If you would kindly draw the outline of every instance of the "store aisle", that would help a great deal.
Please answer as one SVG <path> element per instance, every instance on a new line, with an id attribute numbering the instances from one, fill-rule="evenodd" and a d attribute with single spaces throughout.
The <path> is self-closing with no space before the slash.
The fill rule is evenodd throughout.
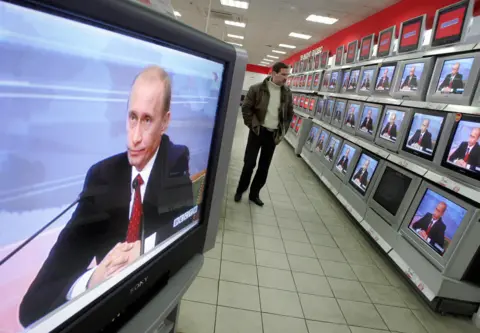
<path id="1" fill-rule="evenodd" d="M 277 147 L 267 184 L 260 195 L 266 206 L 262 208 L 249 204 L 247 192 L 241 203 L 234 203 L 233 197 L 243 164 L 242 160 L 248 131 L 238 117 L 224 206 L 215 248 L 207 253 L 203 269 L 182 301 L 178 333 L 378 333 L 393 332 L 416 333 L 463 333 L 480 332 L 467 320 L 433 314 L 410 289 L 393 267 L 358 228 L 335 199 L 300 158 L 296 157 L 288 143 L 284 142 Z"/>

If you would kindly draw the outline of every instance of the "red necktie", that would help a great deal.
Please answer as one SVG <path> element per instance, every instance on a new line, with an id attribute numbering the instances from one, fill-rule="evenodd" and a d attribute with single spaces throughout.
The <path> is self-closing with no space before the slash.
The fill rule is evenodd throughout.
<path id="1" fill-rule="evenodd" d="M 137 187 L 135 188 L 133 208 L 129 224 L 127 233 L 126 242 L 131 243 L 139 240 L 140 226 L 143 210 L 141 198 L 140 187 L 145 183 L 139 173 L 135 179 L 138 183 Z"/>
<path id="2" fill-rule="evenodd" d="M 417 143 L 419 144 L 417 145 L 421 145 L 422 139 L 423 138 L 421 134 L 420 137 Z"/>
<path id="3" fill-rule="evenodd" d="M 409 86 L 411 78 L 411 75 L 408 79 L 407 84 L 405 85 Z"/>
<path id="4" fill-rule="evenodd" d="M 148 5 L 151 5 L 151 1 L 149 0 L 138 0 L 141 2 Z"/>
<path id="5" fill-rule="evenodd" d="M 450 90 L 453 86 L 453 83 L 454 77 L 451 78 L 448 88 L 449 86 Z"/>
<path id="6" fill-rule="evenodd" d="M 392 126 L 393 125 L 389 125 L 388 134 L 389 136 L 391 131 Z"/>
<path id="7" fill-rule="evenodd" d="M 465 163 L 468 163 L 469 155 L 470 157 L 470 151 L 472 150 L 468 149 L 467 148 L 467 152 L 463 159 Z"/>
<path id="8" fill-rule="evenodd" d="M 432 221 L 428 227 L 426 232 L 427 234 L 428 236 L 433 226 L 434 225 L 433 220 Z"/>

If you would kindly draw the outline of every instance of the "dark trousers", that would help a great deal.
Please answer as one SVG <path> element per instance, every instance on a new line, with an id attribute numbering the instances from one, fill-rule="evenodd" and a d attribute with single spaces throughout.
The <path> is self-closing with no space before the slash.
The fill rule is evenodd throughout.
<path id="1" fill-rule="evenodd" d="M 266 182 L 270 165 L 272 160 L 275 148 L 274 133 L 260 126 L 260 134 L 256 135 L 253 131 L 250 130 L 244 157 L 244 165 L 237 189 L 237 193 L 243 193 L 248 189 L 260 149 L 261 149 L 257 171 L 250 188 L 250 198 L 257 198 L 261 189 L 262 189 Z"/>

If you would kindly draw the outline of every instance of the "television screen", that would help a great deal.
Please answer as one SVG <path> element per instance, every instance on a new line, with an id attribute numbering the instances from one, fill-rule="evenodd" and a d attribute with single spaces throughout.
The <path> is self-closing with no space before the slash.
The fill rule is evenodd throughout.
<path id="1" fill-rule="evenodd" d="M 455 234 L 466 214 L 467 210 L 461 206 L 449 200 L 431 189 L 427 189 L 412 219 L 409 224 L 409 229 L 413 232 L 441 256 L 443 256 L 451 242 Z"/>
<path id="2" fill-rule="evenodd" d="M 457 4 L 441 10 L 439 11 L 434 32 L 434 37 L 432 41 L 432 46 L 445 45 L 443 44 L 458 42 L 461 38 L 464 27 L 465 20 L 469 3 L 469 1 L 462 1 Z"/>
<path id="3" fill-rule="evenodd" d="M 443 94 L 463 94 L 466 87 L 465 85 L 468 80 L 474 61 L 473 56 L 468 58 L 460 58 L 452 60 L 448 60 L 444 62 L 443 66 L 437 86 L 437 91 Z"/>
<path id="4" fill-rule="evenodd" d="M 368 70 L 364 70 L 360 81 L 360 91 L 369 91 L 371 86 L 373 83 L 372 82 L 374 79 L 374 75 L 375 69 L 366 69 Z"/>
<path id="5" fill-rule="evenodd" d="M 378 123 L 378 120 L 381 114 L 381 110 L 380 106 L 375 106 L 367 104 L 365 104 L 363 108 L 363 111 L 361 117 L 361 122 L 359 126 L 359 130 L 366 133 L 370 134 L 373 138 L 373 136 L 376 132 L 376 127 Z"/>
<path id="6" fill-rule="evenodd" d="M 372 41 L 374 37 L 375 36 L 371 35 L 367 37 L 366 37 L 363 39 L 362 39 L 360 51 L 360 60 L 364 60 L 369 58 L 371 50 L 372 45 Z"/>
<path id="7" fill-rule="evenodd" d="M 320 117 L 323 110 L 324 105 L 325 101 L 322 97 L 319 97 L 317 103 L 315 111 L 315 117 L 319 118 Z"/>
<path id="8" fill-rule="evenodd" d="M 333 119 L 332 122 L 336 123 L 340 125 L 341 125 L 341 123 L 346 106 L 346 101 L 344 100 L 337 100 L 335 104 L 334 111 Z"/>
<path id="9" fill-rule="evenodd" d="M 396 215 L 405 195 L 412 181 L 412 179 L 406 175 L 388 166 L 386 167 L 379 184 L 374 194 L 373 199 L 391 214 L 394 216 Z"/>
<path id="10" fill-rule="evenodd" d="M 309 109 L 308 108 L 310 104 L 310 98 L 307 96 L 304 101 L 303 105 L 301 106 L 305 109 Z"/>
<path id="11" fill-rule="evenodd" d="M 345 117 L 344 125 L 349 127 L 354 128 L 359 120 L 360 114 L 359 116 L 360 110 L 360 103 L 351 102 L 347 111 L 347 113 Z"/>
<path id="12" fill-rule="evenodd" d="M 308 89 L 312 88 L 311 87 L 313 76 L 314 75 L 310 74 L 308 75 L 307 84 L 306 88 Z"/>
<path id="13" fill-rule="evenodd" d="M 0 54 L 1 108 L 3 124 L 0 136 L 3 148 L 0 159 L 1 192 L 0 215 L 0 260 L 4 259 L 21 244 L 49 223 L 64 210 L 63 215 L 18 252 L 0 265 L 0 292 L 3 297 L 0 313 L 0 332 L 16 332 L 54 313 L 60 308 L 70 311 L 66 319 L 115 288 L 134 272 L 140 263 L 154 253 L 159 254 L 198 224 L 202 209 L 203 185 L 208 166 L 224 69 L 223 64 L 167 46 L 154 39 L 129 36 L 124 29 L 119 34 L 113 26 L 103 28 L 99 22 L 94 26 L 1 1 L 0 7 L 1 50 Z M 71 206 L 79 196 L 81 201 Z"/>
<path id="14" fill-rule="evenodd" d="M 298 120 L 298 117 L 295 113 L 292 118 L 292 120 L 290 124 L 290 128 L 294 129 L 296 124 Z"/>
<path id="15" fill-rule="evenodd" d="M 393 38 L 393 29 L 390 29 L 385 31 L 380 34 L 379 39 L 377 53 L 378 56 L 383 56 L 387 55 L 390 51 Z"/>
<path id="16" fill-rule="evenodd" d="M 320 77 L 320 72 L 318 72 L 314 74 L 314 80 L 313 78 L 314 84 L 313 82 L 314 86 L 312 87 L 317 87 L 318 89 Z"/>
<path id="17" fill-rule="evenodd" d="M 388 64 L 390 65 L 385 65 L 381 66 L 378 72 L 375 87 L 375 91 L 389 91 L 393 82 L 393 77 L 395 72 L 396 66 L 395 64 Z"/>
<path id="18" fill-rule="evenodd" d="M 334 71 L 333 73 L 332 71 L 330 78 L 329 89 L 334 89 L 336 88 L 339 74 L 339 71 Z"/>
<path id="19" fill-rule="evenodd" d="M 313 144 L 314 140 L 317 136 L 318 130 L 319 132 L 319 127 L 313 126 L 310 131 L 306 141 L 304 145 L 309 147 Z"/>
<path id="20" fill-rule="evenodd" d="M 314 69 L 319 69 L 320 67 L 320 60 L 321 54 L 317 54 L 316 56 L 315 54 L 314 63 Z"/>
<path id="21" fill-rule="evenodd" d="M 310 101 L 309 108 L 308 106 L 309 111 L 312 111 L 313 112 L 315 108 L 315 104 L 317 100 L 316 98 L 311 98 Z"/>
<path id="22" fill-rule="evenodd" d="M 395 109 L 395 107 L 386 107 L 384 114 L 383 119 L 381 126 L 380 138 L 384 140 L 392 142 L 396 142 L 398 133 L 399 135 L 403 130 L 403 125 L 404 127 L 403 121 L 405 117 L 405 112 Z"/>
<path id="23" fill-rule="evenodd" d="M 322 89 L 328 89 L 331 73 L 330 72 L 326 72 L 323 78 Z"/>
<path id="24" fill-rule="evenodd" d="M 336 51 L 335 64 L 336 65 L 338 66 L 342 64 L 344 50 L 344 46 L 339 46 Z"/>
<path id="25" fill-rule="evenodd" d="M 350 73 L 350 78 L 349 78 L 347 91 L 352 91 L 356 90 L 358 84 L 360 72 L 362 70 L 358 69 L 353 69 Z"/>
<path id="26" fill-rule="evenodd" d="M 304 105 L 306 97 L 305 95 L 301 95 L 300 100 L 299 107 L 302 108 L 304 107 Z"/>
<path id="27" fill-rule="evenodd" d="M 435 152 L 437 143 L 441 133 L 446 115 L 445 113 L 431 111 L 427 112 L 417 111 L 414 113 L 412 122 L 408 131 L 408 136 L 405 141 L 404 146 L 404 150 L 430 160 L 432 159 Z"/>
<path id="28" fill-rule="evenodd" d="M 298 117 L 298 120 L 295 127 L 295 132 L 298 136 L 299 132 L 299 131 L 303 122 L 303 118 L 302 117 Z"/>
<path id="29" fill-rule="evenodd" d="M 409 51 L 417 49 L 418 45 L 421 41 L 420 42 L 422 23 L 423 17 L 417 17 L 419 18 L 412 19 L 406 22 L 404 22 L 401 36 L 399 36 L 400 41 L 399 44 L 399 52 L 405 51 Z"/>
<path id="30" fill-rule="evenodd" d="M 332 117 L 334 109 L 335 101 L 335 99 L 329 98 L 327 99 L 327 103 L 325 111 L 325 117 Z"/>
<path id="31" fill-rule="evenodd" d="M 325 150 L 324 157 L 328 162 L 331 162 L 333 160 L 336 153 L 339 149 L 340 143 L 340 139 L 331 136 L 330 140 L 327 146 L 328 148 Z"/>
<path id="32" fill-rule="evenodd" d="M 353 186 L 360 194 L 365 195 L 366 192 L 370 184 L 379 162 L 379 160 L 368 154 L 362 153 L 353 173 L 351 178 L 349 181 Z"/>
<path id="33" fill-rule="evenodd" d="M 348 44 L 347 51 L 347 55 L 346 62 L 349 63 L 353 63 L 355 60 L 356 54 L 356 50 L 358 42 L 356 41 Z"/>
<path id="34" fill-rule="evenodd" d="M 318 153 L 321 153 L 325 147 L 326 146 L 326 142 L 328 141 L 330 133 L 328 131 L 324 130 L 322 130 L 318 137 L 317 141 L 315 145 L 314 151 Z"/>
<path id="35" fill-rule="evenodd" d="M 344 74 L 342 82 L 342 89 L 346 90 L 348 87 L 349 80 L 350 78 L 350 72 L 352 71 L 345 71 Z"/>
<path id="36" fill-rule="evenodd" d="M 348 170 L 349 164 L 352 160 L 355 154 L 356 150 L 356 149 L 346 143 L 343 146 L 341 153 L 338 156 L 338 158 L 336 162 L 335 167 L 344 174 L 346 174 Z"/>
<path id="37" fill-rule="evenodd" d="M 400 89 L 402 91 L 415 91 L 418 89 L 418 85 L 421 79 L 424 69 L 424 63 L 413 63 L 405 65 L 404 70 L 402 74 Z"/>
<path id="38" fill-rule="evenodd" d="M 329 53 L 330 52 L 326 51 L 321 53 L 321 66 L 322 68 L 326 68 L 328 63 Z"/>
<path id="39" fill-rule="evenodd" d="M 447 167 L 460 173 L 465 174 L 477 180 L 480 180 L 480 116 L 473 116 L 463 115 L 461 119 L 456 123 L 445 154 L 442 164 Z"/>
<path id="40" fill-rule="evenodd" d="M 293 105 L 296 106 L 298 105 L 298 95 L 294 94 L 296 95 L 293 95 Z"/>

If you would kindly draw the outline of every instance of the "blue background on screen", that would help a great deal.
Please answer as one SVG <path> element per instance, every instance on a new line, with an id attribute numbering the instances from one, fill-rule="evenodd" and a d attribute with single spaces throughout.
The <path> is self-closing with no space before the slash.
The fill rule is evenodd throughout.
<path id="1" fill-rule="evenodd" d="M 373 131 L 374 133 L 376 129 L 375 127 L 375 123 L 376 123 L 379 116 L 380 110 L 378 107 L 373 107 L 366 105 L 368 106 L 364 106 L 361 119 L 360 118 L 360 123 L 367 117 L 368 111 L 368 110 L 372 110 L 373 129 Z"/>
<path id="2" fill-rule="evenodd" d="M 471 131 L 475 128 L 480 128 L 480 120 L 479 118 L 479 122 L 465 121 L 460 121 L 459 123 L 456 131 L 451 145 L 449 149 L 450 150 L 449 155 L 455 151 L 459 146 L 462 142 L 468 142 Z"/>
<path id="3" fill-rule="evenodd" d="M 350 75 L 350 81 L 348 82 L 352 82 L 355 79 L 357 82 L 357 86 L 358 84 L 358 80 L 360 72 L 360 70 L 353 70 Z"/>
<path id="4" fill-rule="evenodd" d="M 331 75 L 330 81 L 330 85 L 333 85 L 333 81 L 336 80 L 338 80 L 338 72 L 333 72 Z"/>
<path id="5" fill-rule="evenodd" d="M 355 125 L 357 125 L 359 121 L 360 105 L 361 104 L 357 104 L 353 103 L 349 105 L 348 104 L 346 111 L 345 109 L 344 123 L 346 123 L 347 119 L 347 118 L 350 113 L 351 108 L 355 109 L 354 110 L 355 120 Z"/>
<path id="6" fill-rule="evenodd" d="M 417 81 L 420 81 L 424 68 L 424 63 L 417 63 L 413 64 L 407 64 L 404 69 L 404 71 L 402 75 L 402 79 L 401 82 L 402 84 L 405 80 L 410 74 L 411 69 L 414 67 L 415 67 L 415 72 L 414 72 L 417 78 Z"/>
<path id="7" fill-rule="evenodd" d="M 362 154 L 358 162 L 355 170 L 353 174 L 352 175 L 352 181 L 354 180 L 353 178 L 358 171 L 362 168 L 366 160 L 370 160 L 370 163 L 367 169 L 368 173 L 368 182 L 367 187 L 369 183 L 370 184 L 371 179 L 373 176 L 375 171 L 378 164 L 378 163 L 379 162 L 365 154 Z"/>
<path id="8" fill-rule="evenodd" d="M 321 133 L 318 138 L 315 144 L 314 149 L 315 149 L 322 138 L 323 138 L 323 148 L 321 149 L 325 149 L 325 147 L 328 141 L 329 137 L 329 132 L 325 130 L 322 130 Z"/>
<path id="9" fill-rule="evenodd" d="M 355 149 L 347 144 L 344 144 L 341 152 L 338 156 L 337 160 L 337 164 L 344 155 L 345 157 L 346 151 L 349 147 L 350 149 L 350 151 L 348 155 L 349 163 L 351 162 L 356 151 Z"/>
<path id="10" fill-rule="evenodd" d="M 368 75 L 370 82 L 370 87 L 374 84 L 374 80 L 373 76 L 374 70 L 372 69 L 368 69 L 370 70 L 366 70 L 362 73 L 362 77 L 361 79 L 358 83 L 359 86 L 361 86 L 363 82 L 367 77 L 367 75 Z M 365 89 L 364 87 L 363 89 Z"/>
<path id="11" fill-rule="evenodd" d="M 348 81 L 350 77 L 350 72 L 346 72 L 343 78 L 342 85 L 342 87 L 345 86 Z"/>
<path id="12" fill-rule="evenodd" d="M 420 113 L 416 113 L 414 116 L 408 137 L 409 140 L 414 134 L 417 130 L 421 128 L 421 125 L 424 119 L 429 119 L 430 123 L 428 129 L 428 130 L 432 135 L 433 149 L 438 141 L 439 132 L 444 119 L 443 117 L 439 117 Z"/>
<path id="13" fill-rule="evenodd" d="M 460 63 L 459 73 L 462 74 L 463 78 L 462 79 L 465 84 L 468 80 L 474 60 L 474 58 L 463 58 L 465 59 L 458 58 L 460 59 L 455 59 L 447 61 L 445 61 L 440 75 L 440 78 L 437 84 L 437 90 L 439 89 L 438 88 L 444 80 L 447 75 L 451 73 L 452 69 L 452 66 L 457 63 Z"/>
<path id="14" fill-rule="evenodd" d="M 333 116 L 333 113 L 335 104 L 335 100 L 329 99 L 327 102 L 327 106 L 330 112 L 329 111 L 330 116 Z"/>
<path id="15" fill-rule="evenodd" d="M 331 137 L 329 143 L 328 142 L 328 147 L 332 146 L 333 143 L 334 149 L 334 154 L 338 151 L 339 147 L 339 145 L 340 141 L 337 139 L 333 137 Z"/>
<path id="16" fill-rule="evenodd" d="M 395 122 L 397 131 L 397 137 L 401 132 L 402 130 L 403 120 L 406 114 L 402 111 L 397 110 L 393 109 L 387 109 L 385 112 L 382 124 L 379 130 L 382 131 L 386 126 L 389 122 L 390 115 L 394 113 L 396 114 L 396 118 Z"/>
<path id="17" fill-rule="evenodd" d="M 381 67 L 377 75 L 377 79 L 375 87 L 376 86 L 377 86 L 382 78 L 385 70 L 388 69 L 389 71 L 387 75 L 388 78 L 390 83 L 390 85 L 391 87 L 393 83 L 392 80 L 395 70 L 396 66 L 383 66 L 385 67 Z"/>

